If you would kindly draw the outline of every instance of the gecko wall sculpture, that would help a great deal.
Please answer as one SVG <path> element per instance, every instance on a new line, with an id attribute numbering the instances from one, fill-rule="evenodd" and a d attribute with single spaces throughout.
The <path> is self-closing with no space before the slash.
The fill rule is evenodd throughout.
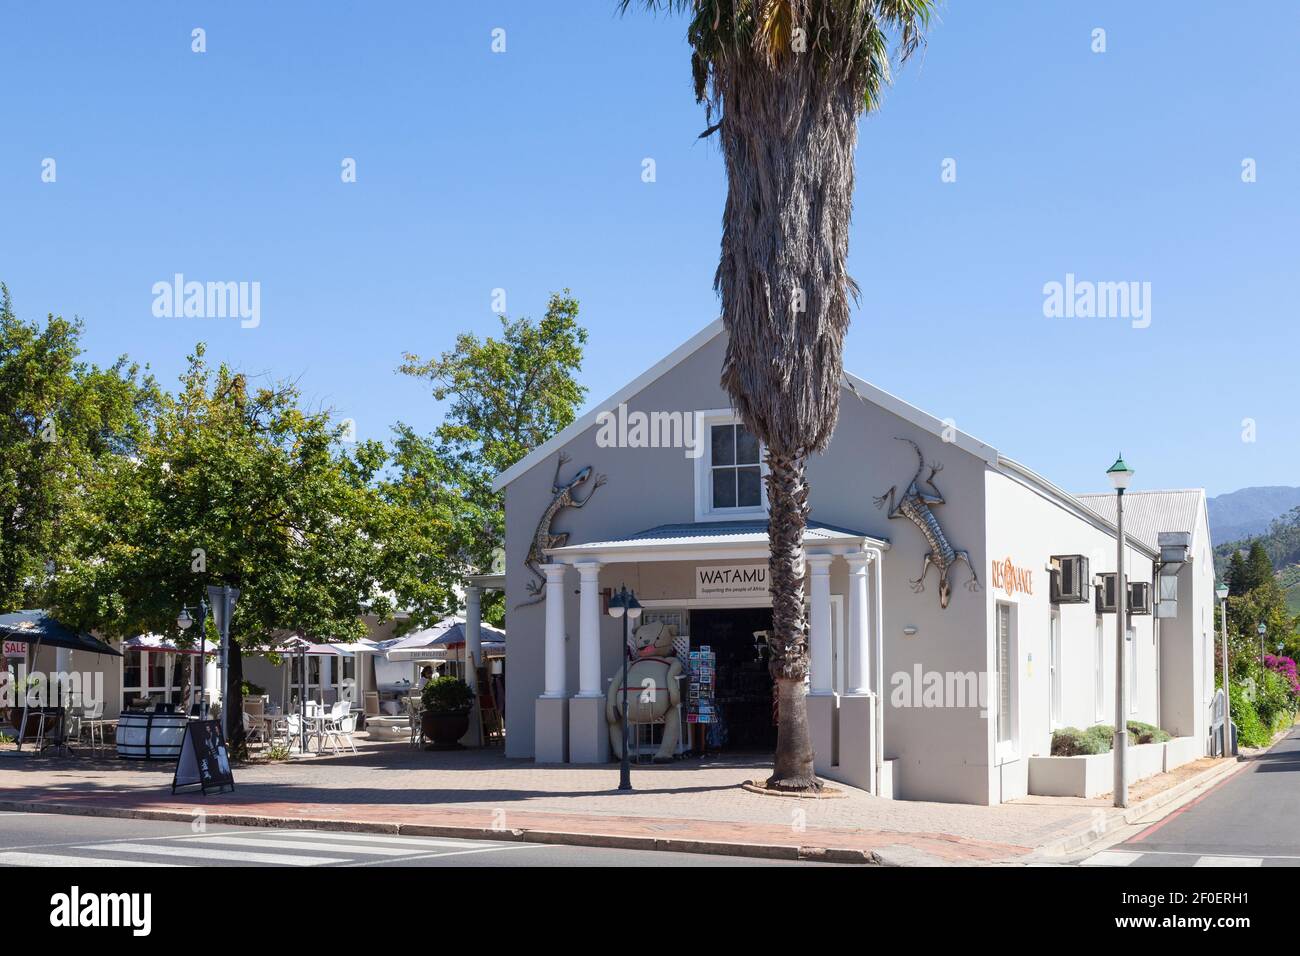
<path id="1" fill-rule="evenodd" d="M 536 604 L 545 600 L 546 578 L 541 566 L 548 561 L 545 549 L 563 547 L 568 542 L 569 532 L 552 533 L 552 524 L 557 514 L 567 508 L 582 508 L 590 501 L 595 491 L 606 482 L 606 475 L 595 474 L 591 466 L 582 467 L 572 478 L 565 482 L 560 482 L 560 469 L 570 460 L 568 455 L 562 452 L 558 457 L 552 488 L 553 498 L 543 513 L 535 532 L 524 564 L 537 580 L 528 582 L 527 588 L 530 598 L 516 605 L 516 609 Z M 582 500 L 575 497 L 575 491 L 590 480 L 593 486 Z"/>
<path id="2" fill-rule="evenodd" d="M 951 586 L 948 575 L 956 563 L 964 562 L 970 571 L 970 578 L 966 584 L 968 590 L 975 591 L 981 587 L 967 551 L 952 548 L 931 508 L 945 504 L 945 500 L 934 484 L 934 476 L 943 469 L 940 463 L 931 463 L 929 474 L 923 481 L 921 477 L 926 467 L 924 457 L 918 445 L 910 439 L 894 437 L 911 445 L 918 457 L 918 469 L 896 505 L 896 486 L 891 487 L 885 494 L 874 499 L 877 509 L 888 503 L 888 517 L 892 519 L 905 517 L 916 525 L 931 548 L 925 555 L 920 577 L 910 582 L 914 593 L 923 592 L 925 578 L 931 565 L 939 570 L 939 592 L 941 609 L 948 606 Z"/>

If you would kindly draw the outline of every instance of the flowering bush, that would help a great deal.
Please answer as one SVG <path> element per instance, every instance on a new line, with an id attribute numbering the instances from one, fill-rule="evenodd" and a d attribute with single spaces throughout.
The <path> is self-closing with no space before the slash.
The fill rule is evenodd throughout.
<path id="1" fill-rule="evenodd" d="M 1300 678 L 1297 674 L 1297 665 L 1295 660 L 1289 657 L 1277 656 L 1270 654 L 1264 654 L 1265 666 L 1279 674 L 1287 681 L 1294 696 L 1300 697 Z"/>

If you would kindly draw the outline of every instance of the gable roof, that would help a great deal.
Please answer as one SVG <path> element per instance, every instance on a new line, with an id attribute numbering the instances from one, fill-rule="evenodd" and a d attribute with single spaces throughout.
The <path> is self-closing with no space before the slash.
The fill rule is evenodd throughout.
<path id="1" fill-rule="evenodd" d="M 1200 515 L 1205 511 L 1205 489 L 1185 489 L 1179 490 L 1125 491 L 1125 533 L 1153 549 L 1158 548 L 1158 533 L 1164 531 L 1197 533 Z M 1074 496 L 1081 502 L 1112 525 L 1116 518 L 1116 494 L 1110 492 L 1081 494 Z"/>
<path id="2" fill-rule="evenodd" d="M 724 322 L 719 317 L 661 360 L 613 394 L 494 478 L 492 486 L 494 491 L 500 491 L 520 476 L 587 429 L 597 424 L 597 419 L 602 412 L 615 409 L 653 383 L 725 332 Z M 940 437 L 949 436 L 949 442 L 995 466 L 999 453 L 990 446 L 856 376 L 845 372 L 842 385 L 864 402 L 878 405 L 909 422 Z"/>

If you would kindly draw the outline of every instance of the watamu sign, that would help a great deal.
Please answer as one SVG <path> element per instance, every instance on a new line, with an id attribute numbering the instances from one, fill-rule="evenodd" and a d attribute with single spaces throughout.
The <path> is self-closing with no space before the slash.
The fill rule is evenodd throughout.
<path id="1" fill-rule="evenodd" d="M 702 566 L 696 568 L 696 586 L 697 598 L 732 598 L 750 596 L 760 596 L 765 597 L 769 596 L 768 565 L 726 565 L 722 566 Z"/>
<path id="2" fill-rule="evenodd" d="M 1012 596 L 1018 593 L 1033 595 L 1032 582 L 1032 569 L 1015 566 L 1009 557 L 999 561 L 994 561 L 992 565 L 991 576 L 992 585 L 995 590 L 1005 591 L 1007 595 Z"/>

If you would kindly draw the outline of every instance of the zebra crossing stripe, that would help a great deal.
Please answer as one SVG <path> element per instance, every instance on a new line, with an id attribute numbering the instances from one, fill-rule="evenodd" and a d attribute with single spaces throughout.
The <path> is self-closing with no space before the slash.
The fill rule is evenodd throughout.
<path id="1" fill-rule="evenodd" d="M 1115 867 L 1128 866 L 1135 862 L 1142 854 L 1137 853 L 1114 851 L 1102 851 L 1082 861 L 1080 865 L 1087 866 L 1106 866 Z"/>
<path id="2" fill-rule="evenodd" d="M 334 858 L 278 853 L 257 853 L 245 851 L 210 849 L 199 845 L 161 846 L 138 843 L 113 843 L 78 847 L 77 849 L 92 851 L 201 859 L 271 865 L 304 866 L 334 865 L 349 862 L 347 858 Z"/>
<path id="3" fill-rule="evenodd" d="M 1261 867 L 1263 863 L 1263 858 L 1257 857 L 1211 856 L 1201 856 L 1194 862 L 1193 867 Z"/>
<path id="4" fill-rule="evenodd" d="M 81 856 L 34 853 L 14 851 L 0 852 L 0 866 L 51 867 L 111 867 L 115 868 L 128 867 L 183 867 L 187 864 L 156 861 L 128 861 Z"/>
<path id="5" fill-rule="evenodd" d="M 304 840 L 289 840 L 261 837 L 249 837 L 223 834 L 187 837 L 177 842 L 188 843 L 192 841 L 207 845 L 219 845 L 253 847 L 263 847 L 269 849 L 287 849 L 318 850 L 339 853 L 349 853 L 361 855 L 394 856 L 405 856 L 419 852 L 415 847 L 408 848 L 379 845 L 353 844 Z"/>

